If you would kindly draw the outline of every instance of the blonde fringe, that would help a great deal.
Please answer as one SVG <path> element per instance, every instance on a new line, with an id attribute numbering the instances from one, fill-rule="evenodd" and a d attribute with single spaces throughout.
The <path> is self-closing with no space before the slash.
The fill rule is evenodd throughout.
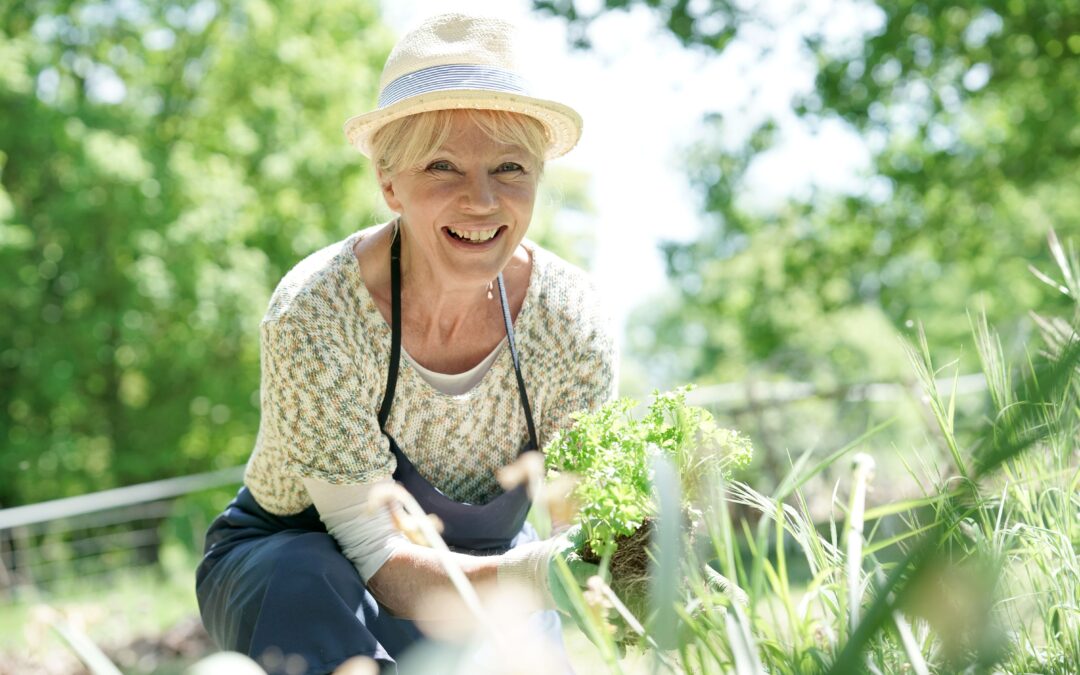
<path id="1" fill-rule="evenodd" d="M 372 138 L 372 159 L 376 167 L 389 176 L 404 168 L 417 166 L 431 160 L 449 136 L 454 115 L 462 115 L 481 129 L 487 137 L 498 143 L 520 147 L 533 157 L 542 172 L 543 158 L 549 143 L 547 131 L 541 122 L 532 117 L 518 113 L 490 110 L 461 109 L 457 110 L 440 110 L 415 114 L 390 122 L 376 132 Z"/>

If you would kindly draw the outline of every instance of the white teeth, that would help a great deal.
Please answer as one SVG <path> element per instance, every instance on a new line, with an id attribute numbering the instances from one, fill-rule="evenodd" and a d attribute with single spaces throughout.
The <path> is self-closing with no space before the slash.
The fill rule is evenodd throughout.
<path id="1" fill-rule="evenodd" d="M 449 231 L 460 238 L 466 239 L 475 242 L 483 242 L 492 239 L 498 231 L 498 228 L 489 230 L 475 231 L 464 231 L 453 228 L 448 228 Z"/>

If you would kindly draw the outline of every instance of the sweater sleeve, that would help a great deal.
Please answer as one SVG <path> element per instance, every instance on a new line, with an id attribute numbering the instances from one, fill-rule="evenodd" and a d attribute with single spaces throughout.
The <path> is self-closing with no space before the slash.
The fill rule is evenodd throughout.
<path id="1" fill-rule="evenodd" d="M 363 368 L 363 356 L 347 352 L 332 333 L 308 331 L 288 320 L 264 322 L 262 328 L 263 418 L 285 450 L 285 468 L 300 477 L 315 478 L 334 484 L 359 484 L 390 476 L 396 468 L 396 461 L 389 448 L 388 439 L 380 432 L 376 411 L 383 384 L 374 374 L 378 368 Z"/>
<path id="2" fill-rule="evenodd" d="M 567 375 L 544 412 L 538 431 L 542 448 L 547 446 L 556 432 L 573 425 L 573 413 L 580 411 L 593 411 L 616 397 L 618 380 L 618 353 L 615 327 L 612 319 L 592 297 L 593 302 L 586 303 L 573 319 L 574 328 L 567 333 L 576 337 L 571 343 Z"/>

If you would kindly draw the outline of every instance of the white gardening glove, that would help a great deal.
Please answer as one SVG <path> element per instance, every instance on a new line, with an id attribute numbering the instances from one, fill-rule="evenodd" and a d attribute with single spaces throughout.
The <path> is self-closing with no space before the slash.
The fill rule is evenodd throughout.
<path id="1" fill-rule="evenodd" d="M 497 580 L 499 584 L 518 584 L 534 589 L 539 595 L 543 608 L 559 610 L 572 617 L 575 613 L 556 566 L 556 558 L 561 556 L 565 560 L 579 586 L 584 587 L 588 578 L 598 573 L 598 567 L 581 559 L 577 551 L 579 528 L 573 528 L 567 533 L 545 540 L 523 544 L 502 555 L 497 568 Z"/>

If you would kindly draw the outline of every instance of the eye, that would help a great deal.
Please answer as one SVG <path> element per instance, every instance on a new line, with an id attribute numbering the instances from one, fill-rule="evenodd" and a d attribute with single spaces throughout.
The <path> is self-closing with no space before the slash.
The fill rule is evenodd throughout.
<path id="1" fill-rule="evenodd" d="M 455 171 L 454 166 L 449 161 L 443 160 L 437 160 L 430 163 L 427 167 L 429 171 Z"/>
<path id="2" fill-rule="evenodd" d="M 497 173 L 518 172 L 524 172 L 524 168 L 519 164 L 515 162 L 504 162 L 497 167 L 496 171 Z"/>

